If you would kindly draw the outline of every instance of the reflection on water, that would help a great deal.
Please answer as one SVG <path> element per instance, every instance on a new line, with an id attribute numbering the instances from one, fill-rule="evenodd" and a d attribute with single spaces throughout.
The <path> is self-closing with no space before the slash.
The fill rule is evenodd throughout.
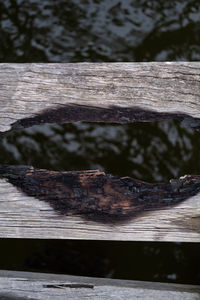
<path id="1" fill-rule="evenodd" d="M 200 60 L 200 0 L 42 0 L 5 0 L 0 2 L 0 62 L 52 62 L 117 61 L 161 61 Z M 0 164 L 27 164 L 35 167 L 56 170 L 98 169 L 122 176 L 131 176 L 148 181 L 164 181 L 187 174 L 200 174 L 200 134 L 173 121 L 155 123 L 124 125 L 78 123 L 69 125 L 48 125 L 35 127 L 20 131 L 0 139 Z M 3 259 L 0 263 L 0 269 L 48 271 L 69 274 L 133 279 L 137 280 L 166 281 L 200 284 L 199 265 L 199 244 L 156 243 L 71 241 L 1 240 L 0 254 Z"/>
<path id="2" fill-rule="evenodd" d="M 183 126 L 180 122 L 171 120 L 151 123 L 139 123 L 122 125 L 118 124 L 84 123 L 78 123 L 59 125 L 48 125 L 36 126 L 20 131 L 14 132 L 8 136 L 0 140 L 0 164 L 32 165 L 39 168 L 44 168 L 52 170 L 77 170 L 98 169 L 115 175 L 124 176 L 129 176 L 151 182 L 160 181 L 167 181 L 171 178 L 178 177 L 188 174 L 200 174 L 200 156 L 199 152 L 200 144 L 200 134 L 189 128 Z"/>
<path id="3" fill-rule="evenodd" d="M 127 61 L 200 60 L 200 4 L 199 0 L 171 0 L 167 1 L 159 0 L 100 0 L 33 0 L 29 1 L 21 0 L 7 0 L 0 2 L 0 36 L 1 40 L 0 55 L 0 61 L 24 62 L 39 61 L 46 62 L 105 61 Z"/>

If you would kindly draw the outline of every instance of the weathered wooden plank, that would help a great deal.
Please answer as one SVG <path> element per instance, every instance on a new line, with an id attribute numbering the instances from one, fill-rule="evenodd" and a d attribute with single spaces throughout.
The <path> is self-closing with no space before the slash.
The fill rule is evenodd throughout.
<path id="1" fill-rule="evenodd" d="M 87 239 L 108 240 L 179 241 L 200 242 L 200 176 L 186 176 L 178 180 L 173 180 L 169 183 L 163 184 L 149 184 L 126 177 L 121 179 L 115 176 L 93 171 L 85 172 L 55 172 L 35 169 L 27 166 L 17 167 L 7 167 L 1 166 L 0 171 L 0 237 L 31 238 Z"/>
<path id="2" fill-rule="evenodd" d="M 23 64 L 0 64 L 0 131 L 5 131 L 11 129 L 11 123 L 15 127 L 25 127 L 46 122 L 68 122 L 86 120 L 86 121 L 119 122 L 150 121 L 156 119 L 177 118 L 196 128 L 200 128 L 200 62 L 150 62 L 146 63 L 92 63 L 58 64 L 37 64 L 33 63 Z"/>
<path id="3" fill-rule="evenodd" d="M 84 299 L 97 299 L 101 300 L 114 299 L 144 299 L 153 300 L 157 299 L 192 300 L 196 300 L 200 299 L 200 287 L 198 286 L 174 284 L 161 283 L 145 282 L 109 279 L 93 278 L 81 277 L 62 275 L 46 274 L 22 272 L 0 271 L 0 284 L 1 288 L 0 293 L 0 299 L 5 300 L 45 299 L 51 300 L 58 299 L 71 299 L 75 300 Z"/>

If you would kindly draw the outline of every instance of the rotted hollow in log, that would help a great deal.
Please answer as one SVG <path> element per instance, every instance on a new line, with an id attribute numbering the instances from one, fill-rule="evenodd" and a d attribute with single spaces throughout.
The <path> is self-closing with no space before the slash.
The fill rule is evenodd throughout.
<path id="1" fill-rule="evenodd" d="M 176 119 L 195 129 L 200 130 L 200 119 L 192 117 L 186 114 L 180 112 L 174 113 L 167 113 L 159 112 L 151 110 L 143 109 L 139 107 L 130 107 L 128 108 L 111 105 L 107 107 L 89 106 L 85 105 L 71 104 L 67 104 L 63 105 L 52 106 L 52 108 L 44 110 L 39 112 L 33 116 L 19 120 L 11 125 L 13 129 L 17 129 L 30 127 L 36 125 L 47 123 L 60 123 L 58 124 L 83 121 L 88 122 L 96 122 L 119 123 L 148 122 L 160 120 Z"/>
<path id="2" fill-rule="evenodd" d="M 35 198 L 49 203 L 54 210 L 63 215 L 80 215 L 85 219 L 100 222 L 114 222 L 125 221 L 135 217 L 138 217 L 146 212 L 171 207 L 199 193 L 200 191 L 200 176 L 194 175 L 187 175 L 178 179 L 174 179 L 167 183 L 157 183 L 153 184 L 147 183 L 128 177 L 122 178 L 94 170 L 88 171 L 61 172 L 38 169 L 28 166 L 0 166 L 0 178 L 7 178 L 9 182 L 26 194 Z"/>

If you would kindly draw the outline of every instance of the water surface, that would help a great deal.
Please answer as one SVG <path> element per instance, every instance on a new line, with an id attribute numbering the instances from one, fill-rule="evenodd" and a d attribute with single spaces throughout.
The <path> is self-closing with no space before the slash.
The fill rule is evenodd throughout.
<path id="1" fill-rule="evenodd" d="M 58 62 L 157 61 L 200 61 L 200 4 L 199 0 L 85 0 L 6 0 L 0 2 L 0 62 Z M 0 164 L 27 164 L 35 167 L 56 170 L 100 169 L 106 172 L 122 176 L 130 176 L 152 182 L 164 181 L 187 174 L 200 174 L 200 138 L 199 134 L 175 121 L 123 125 L 79 123 L 75 124 L 39 126 L 12 133 L 8 136 L 0 138 Z M 200 284 L 199 244 L 174 243 L 67 241 L 5 239 L 0 242 L 0 269 L 35 271 L 139 280 L 174 282 Z"/>

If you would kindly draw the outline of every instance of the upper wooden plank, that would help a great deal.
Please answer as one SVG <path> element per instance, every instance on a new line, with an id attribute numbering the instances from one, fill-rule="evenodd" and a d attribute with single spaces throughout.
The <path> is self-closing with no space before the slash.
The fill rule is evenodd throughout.
<path id="1" fill-rule="evenodd" d="M 200 62 L 150 62 L 146 63 L 67 63 L 60 64 L 56 63 L 48 64 L 37 63 L 19 64 L 0 64 L 0 131 L 6 131 L 10 129 L 11 125 L 21 119 L 32 117 L 46 109 L 51 109 L 62 105 L 71 104 L 94 107 L 105 108 L 116 107 L 151 111 L 159 113 L 176 114 L 180 114 L 195 118 L 200 118 Z M 126 114 L 122 111 L 115 113 L 111 120 L 110 116 L 106 117 L 106 112 L 102 111 L 101 115 L 93 113 L 92 121 L 113 121 L 130 122 L 134 120 L 134 117 Z M 80 121 L 85 118 L 90 122 L 90 118 L 82 116 L 73 118 L 66 112 L 66 117 L 58 118 L 57 121 Z M 136 120 L 151 120 L 153 116 L 146 116 L 138 114 Z M 40 122 L 52 122 L 51 118 L 47 118 Z"/>
<path id="2" fill-rule="evenodd" d="M 121 280 L 109 279 L 93 278 L 59 275 L 22 272 L 0 271 L 0 284 L 1 288 L 0 293 L 0 299 L 11 300 L 45 299 L 54 300 L 70 299 L 74 300 L 85 299 L 103 300 L 112 299 L 139 299 L 152 300 L 156 299 L 193 300 L 200 300 L 200 289 L 198 286 L 174 284 L 149 282 L 145 282 Z"/>

